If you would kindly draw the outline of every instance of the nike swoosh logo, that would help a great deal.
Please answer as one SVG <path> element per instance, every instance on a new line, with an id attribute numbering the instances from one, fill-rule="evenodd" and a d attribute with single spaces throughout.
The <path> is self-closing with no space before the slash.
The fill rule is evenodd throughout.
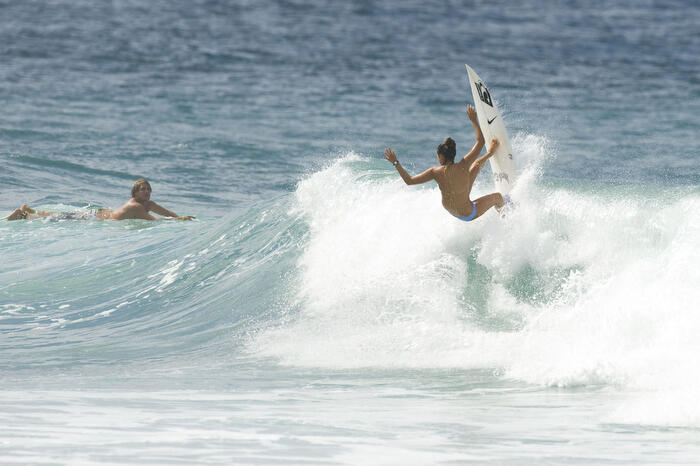
<path id="1" fill-rule="evenodd" d="M 496 115 L 493 119 L 489 120 L 487 118 L 487 123 L 490 125 L 497 117 Z"/>

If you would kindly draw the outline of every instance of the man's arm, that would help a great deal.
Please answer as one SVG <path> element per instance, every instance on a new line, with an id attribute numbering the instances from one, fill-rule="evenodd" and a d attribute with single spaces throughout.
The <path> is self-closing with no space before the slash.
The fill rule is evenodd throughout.
<path id="1" fill-rule="evenodd" d="M 193 216 L 180 216 L 172 211 L 169 210 L 161 206 L 154 201 L 150 201 L 149 210 L 166 217 L 170 217 L 183 220 L 190 220 L 194 218 Z M 165 220 L 164 218 L 159 220 Z"/>
<path id="2" fill-rule="evenodd" d="M 479 124 L 477 115 L 476 111 L 473 106 L 469 105 L 467 109 L 467 114 L 469 119 L 474 127 L 476 140 L 475 144 L 468 154 L 463 158 L 462 162 L 466 164 L 468 168 L 471 165 L 482 150 L 485 144 L 485 140 Z"/>
<path id="3" fill-rule="evenodd" d="M 168 217 L 177 217 L 179 216 L 175 213 L 161 206 L 155 202 L 154 201 L 150 201 L 149 203 L 148 210 L 152 211 L 160 215 Z"/>
<path id="4" fill-rule="evenodd" d="M 398 161 L 395 153 L 392 149 L 388 148 L 385 151 L 385 159 L 394 164 L 401 177 L 407 185 L 411 185 L 424 183 L 434 179 L 434 169 L 431 168 L 420 174 L 412 177 L 401 165 Z"/>

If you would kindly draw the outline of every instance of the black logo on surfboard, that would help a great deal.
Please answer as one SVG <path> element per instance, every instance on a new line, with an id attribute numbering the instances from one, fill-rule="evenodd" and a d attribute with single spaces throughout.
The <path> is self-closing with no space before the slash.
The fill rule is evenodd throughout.
<path id="1" fill-rule="evenodd" d="M 489 120 L 488 118 L 487 121 L 487 122 L 489 125 L 498 117 L 497 116 L 493 117 L 493 118 Z"/>
<path id="2" fill-rule="evenodd" d="M 488 90 L 483 84 L 483 83 L 479 81 L 474 83 L 479 94 L 480 98 L 481 101 L 490 106 L 493 107 L 493 103 L 490 94 Z"/>

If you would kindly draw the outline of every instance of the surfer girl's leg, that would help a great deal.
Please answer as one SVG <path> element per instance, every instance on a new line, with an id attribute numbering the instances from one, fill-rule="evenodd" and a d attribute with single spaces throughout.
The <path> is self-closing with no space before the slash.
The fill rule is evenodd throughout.
<path id="1" fill-rule="evenodd" d="M 498 210 L 504 206 L 504 201 L 503 196 L 499 193 L 493 193 L 481 197 L 475 200 L 474 203 L 476 206 L 476 214 L 475 218 L 477 218 L 484 214 L 489 209 L 495 206 Z"/>

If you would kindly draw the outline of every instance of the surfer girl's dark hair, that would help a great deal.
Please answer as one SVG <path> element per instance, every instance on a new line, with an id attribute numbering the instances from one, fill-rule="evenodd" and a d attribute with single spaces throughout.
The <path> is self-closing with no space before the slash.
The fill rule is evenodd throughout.
<path id="1" fill-rule="evenodd" d="M 444 142 L 439 145 L 437 149 L 437 153 L 444 156 L 448 162 L 453 162 L 456 155 L 456 143 L 452 138 L 448 137 Z"/>

